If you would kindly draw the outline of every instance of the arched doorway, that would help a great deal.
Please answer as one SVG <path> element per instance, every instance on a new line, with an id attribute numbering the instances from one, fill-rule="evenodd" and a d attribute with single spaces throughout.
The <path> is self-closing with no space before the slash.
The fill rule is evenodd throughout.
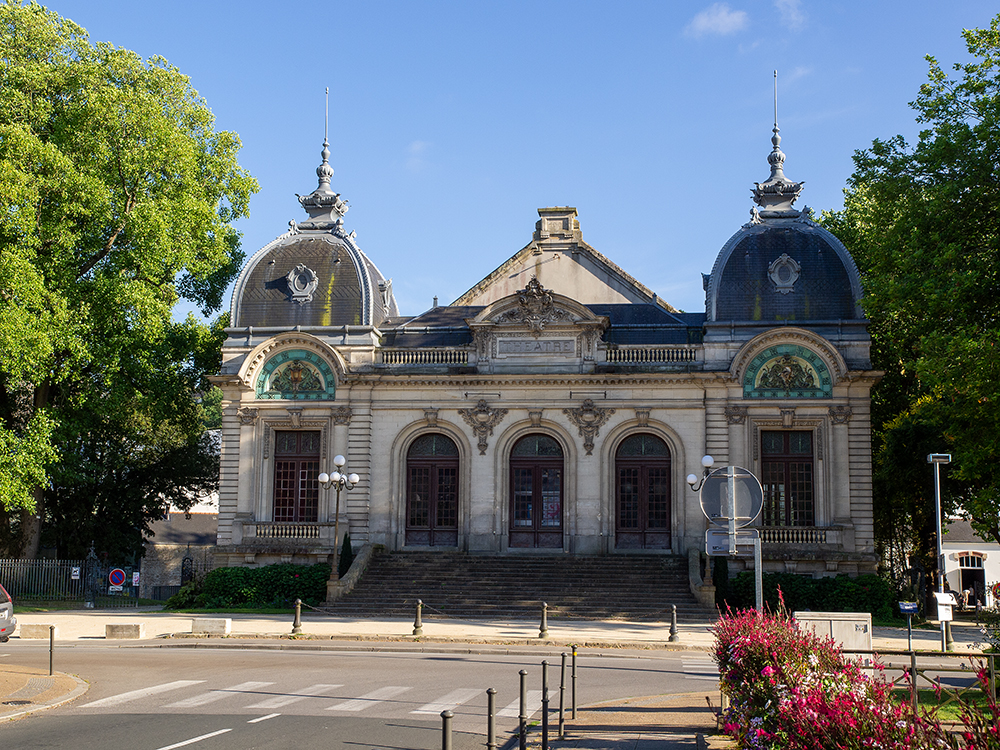
<path id="1" fill-rule="evenodd" d="M 459 452 L 455 443 L 445 435 L 434 433 L 418 437 L 410 447 L 407 454 L 407 479 L 405 544 L 419 546 L 444 546 L 455 547 L 458 543 L 458 484 Z"/>
<path id="2" fill-rule="evenodd" d="M 510 459 L 510 483 L 509 546 L 513 548 L 563 548 L 563 452 L 558 442 L 548 435 L 533 434 L 522 438 L 513 446 Z"/>
<path id="3" fill-rule="evenodd" d="M 616 526 L 615 545 L 617 549 L 669 549 L 671 545 L 671 460 L 669 448 L 661 438 L 647 433 L 628 436 L 619 446 L 615 456 L 616 476 Z"/>

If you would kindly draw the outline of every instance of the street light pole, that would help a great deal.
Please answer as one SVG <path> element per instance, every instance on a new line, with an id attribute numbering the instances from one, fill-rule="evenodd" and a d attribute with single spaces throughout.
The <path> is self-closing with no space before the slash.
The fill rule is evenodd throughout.
<path id="1" fill-rule="evenodd" d="M 929 454 L 926 461 L 934 465 L 936 525 L 938 582 L 938 592 L 944 594 L 945 565 L 942 542 L 942 513 L 940 493 L 940 465 L 951 463 L 951 454 Z M 941 629 L 942 651 L 947 651 L 947 623 L 943 618 L 940 622 Z M 937 607 L 941 607 L 940 600 Z"/>
<path id="2" fill-rule="evenodd" d="M 327 489 L 334 487 L 336 491 L 335 514 L 334 560 L 330 580 L 335 581 L 339 580 L 339 550 L 340 546 L 339 523 L 340 496 L 342 490 L 352 490 L 361 479 L 356 473 L 347 474 L 345 469 L 346 459 L 343 455 L 336 455 L 333 460 L 336 468 L 332 475 L 321 473 L 317 478 L 320 485 Z"/>

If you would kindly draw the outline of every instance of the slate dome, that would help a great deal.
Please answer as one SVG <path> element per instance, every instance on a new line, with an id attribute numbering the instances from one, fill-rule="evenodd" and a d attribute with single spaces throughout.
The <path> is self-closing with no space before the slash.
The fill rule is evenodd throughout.
<path id="1" fill-rule="evenodd" d="M 314 192 L 298 199 L 310 217 L 301 223 L 289 222 L 289 231 L 254 254 L 241 271 L 234 290 L 231 309 L 231 327 L 292 328 L 297 327 L 377 326 L 398 313 L 390 282 L 356 244 L 354 232 L 346 233 L 342 224 L 349 205 L 328 187 L 333 170 L 328 163 L 329 146 L 324 140 L 322 164 L 316 169 L 320 184 Z"/>
<path id="2" fill-rule="evenodd" d="M 789 181 L 783 174 L 784 155 L 779 148 L 780 137 L 775 124 L 772 151 L 768 157 L 772 173 L 766 183 L 757 183 L 753 190 L 755 205 L 751 212 L 751 220 L 733 235 L 720 251 L 710 276 L 706 278 L 706 320 L 768 323 L 855 320 L 865 318 L 859 302 L 862 294 L 858 269 L 846 248 L 835 236 L 809 218 L 809 210 L 798 211 L 792 207 L 805 183 Z"/>

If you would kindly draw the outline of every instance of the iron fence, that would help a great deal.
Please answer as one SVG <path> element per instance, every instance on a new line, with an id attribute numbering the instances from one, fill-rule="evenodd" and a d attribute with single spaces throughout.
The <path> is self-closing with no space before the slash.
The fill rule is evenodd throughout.
<path id="1" fill-rule="evenodd" d="M 38 600 L 53 601 L 76 600 L 82 601 L 84 597 L 84 560 L 14 559 L 0 559 L 0 581 L 15 600 Z"/>

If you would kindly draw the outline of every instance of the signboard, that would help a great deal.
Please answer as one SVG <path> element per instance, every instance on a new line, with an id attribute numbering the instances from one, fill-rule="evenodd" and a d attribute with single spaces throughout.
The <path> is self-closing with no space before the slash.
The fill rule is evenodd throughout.
<path id="1" fill-rule="evenodd" d="M 132 576 L 132 586 L 135 587 L 139 586 L 140 580 L 140 575 L 139 571 L 133 571 Z"/>
<path id="2" fill-rule="evenodd" d="M 948 592 L 943 593 L 939 592 L 934 592 L 935 599 L 937 600 L 938 618 L 939 622 L 948 622 L 953 620 L 953 615 L 952 608 L 956 603 L 955 597 L 952 593 Z"/>
<path id="3" fill-rule="evenodd" d="M 80 566 L 71 566 L 71 580 L 80 580 L 81 576 L 81 570 Z"/>
<path id="4" fill-rule="evenodd" d="M 900 612 L 904 614 L 913 614 L 918 612 L 918 602 L 909 602 L 899 601 L 898 604 Z"/>
<path id="5" fill-rule="evenodd" d="M 118 587 L 117 590 L 121 590 L 121 588 L 124 584 L 126 579 L 126 573 L 120 568 L 115 568 L 110 571 L 108 578 L 112 587 Z"/>
<path id="6" fill-rule="evenodd" d="M 700 491 L 700 501 L 703 512 L 712 523 L 734 530 L 751 524 L 761 512 L 763 501 L 763 492 L 759 480 L 747 469 L 736 466 L 726 466 L 714 471 L 706 478 Z"/>
<path id="7" fill-rule="evenodd" d="M 120 592 L 123 590 L 123 586 L 119 585 L 110 585 L 109 588 L 109 593 L 114 592 Z"/>
<path id="8" fill-rule="evenodd" d="M 728 556 L 732 554 L 739 556 L 753 556 L 754 552 L 753 548 L 754 542 L 759 536 L 758 529 L 750 529 L 738 530 L 735 534 L 735 552 L 731 550 L 730 535 L 727 531 L 720 529 L 707 529 L 706 534 L 706 553 L 710 556 Z"/>

